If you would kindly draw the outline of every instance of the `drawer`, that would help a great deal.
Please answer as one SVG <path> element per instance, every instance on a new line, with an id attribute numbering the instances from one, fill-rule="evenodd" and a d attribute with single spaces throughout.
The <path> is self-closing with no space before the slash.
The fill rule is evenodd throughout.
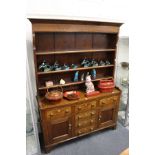
<path id="1" fill-rule="evenodd" d="M 48 115 L 45 115 L 49 118 L 53 118 L 59 116 L 57 117 L 63 116 L 61 117 L 66 116 L 71 114 L 71 107 L 64 107 L 62 108 L 55 108 L 51 110 L 48 110 L 46 114 Z"/>
<path id="2" fill-rule="evenodd" d="M 90 118 L 92 119 L 81 120 L 83 121 L 79 120 L 81 121 L 76 121 L 75 125 L 77 129 L 78 128 L 85 127 L 92 125 L 94 125 L 96 123 L 96 119 L 94 118 Z"/>
<path id="3" fill-rule="evenodd" d="M 99 102 L 99 106 L 101 106 L 101 107 L 108 104 L 111 105 L 115 105 L 117 103 L 118 97 L 119 96 L 112 96 L 112 97 L 101 99 Z"/>
<path id="4" fill-rule="evenodd" d="M 94 110 L 90 110 L 92 111 L 81 112 L 83 113 L 76 114 L 75 119 L 78 120 L 84 119 L 87 118 L 91 118 L 96 116 L 96 111 Z"/>
<path id="5" fill-rule="evenodd" d="M 83 128 L 79 129 L 78 129 L 75 131 L 76 135 L 79 135 L 91 132 L 91 131 L 95 130 L 95 126 L 93 125 L 91 126 Z"/>
<path id="6" fill-rule="evenodd" d="M 96 101 L 92 101 L 84 103 L 83 103 L 79 105 L 78 104 L 75 108 L 75 112 L 77 113 L 82 111 L 89 110 L 95 108 L 96 108 Z"/>

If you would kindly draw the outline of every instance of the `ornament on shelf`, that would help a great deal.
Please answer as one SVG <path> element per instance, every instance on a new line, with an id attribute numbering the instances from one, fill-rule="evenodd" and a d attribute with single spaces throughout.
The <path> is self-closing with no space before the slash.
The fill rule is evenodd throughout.
<path id="1" fill-rule="evenodd" d="M 65 82 L 62 78 L 60 81 L 61 86 L 62 85 L 66 83 Z"/>
<path id="2" fill-rule="evenodd" d="M 62 66 L 62 70 L 69 70 L 69 66 L 65 64 Z"/>
<path id="3" fill-rule="evenodd" d="M 84 67 L 89 67 L 90 65 L 89 59 L 88 61 L 86 58 L 83 60 L 82 59 L 81 66 Z"/>
<path id="4" fill-rule="evenodd" d="M 39 70 L 42 71 L 46 72 L 52 70 L 52 67 L 44 60 L 39 67 Z"/>
<path id="5" fill-rule="evenodd" d="M 53 81 L 46 81 L 45 83 L 46 87 L 50 87 L 53 86 Z"/>
<path id="6" fill-rule="evenodd" d="M 105 66 L 105 62 L 102 60 L 100 60 L 99 65 L 101 66 Z"/>
<path id="7" fill-rule="evenodd" d="M 61 68 L 57 61 L 56 61 L 53 66 L 53 69 L 56 71 L 61 70 Z"/>
<path id="8" fill-rule="evenodd" d="M 81 81 L 84 81 L 84 72 L 81 76 Z"/>
<path id="9" fill-rule="evenodd" d="M 73 81 L 76 82 L 78 81 L 79 71 L 76 71 L 74 75 L 74 77 Z"/>
<path id="10" fill-rule="evenodd" d="M 91 76 L 89 75 L 87 75 L 86 78 L 86 83 L 85 81 L 86 88 L 86 92 L 87 94 L 92 92 L 95 91 L 94 86 L 94 85 L 91 80 Z"/>
<path id="11" fill-rule="evenodd" d="M 98 62 L 93 59 L 92 60 L 90 63 L 90 66 L 94 66 L 92 67 L 98 66 Z"/>
<path id="12" fill-rule="evenodd" d="M 96 70 L 94 68 L 91 72 L 91 75 L 93 80 L 96 79 Z"/>
<path id="13" fill-rule="evenodd" d="M 106 65 L 110 65 L 110 63 L 107 59 L 105 63 Z"/>
<path id="14" fill-rule="evenodd" d="M 71 66 L 72 69 L 76 69 L 78 66 L 79 65 L 73 64 Z"/>

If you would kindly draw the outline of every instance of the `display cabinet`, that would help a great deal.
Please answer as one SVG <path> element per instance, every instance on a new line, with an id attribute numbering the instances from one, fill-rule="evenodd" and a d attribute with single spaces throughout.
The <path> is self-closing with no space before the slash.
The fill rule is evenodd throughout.
<path id="1" fill-rule="evenodd" d="M 102 79 L 114 79 L 116 54 L 119 29 L 122 23 L 119 23 L 92 21 L 62 20 L 42 19 L 28 19 L 32 22 L 33 42 L 33 47 L 35 70 L 38 105 L 40 113 L 40 118 L 44 144 L 43 145 L 46 151 L 50 151 L 53 146 L 59 143 L 109 127 L 116 128 L 117 115 L 119 104 L 120 95 L 121 91 L 116 87 L 113 92 L 103 93 L 90 97 L 85 97 L 85 76 L 92 73 L 95 69 L 95 76 L 92 80 L 96 90 L 98 89 L 98 82 Z M 62 87 L 63 92 L 75 90 L 80 92 L 79 99 L 70 101 L 64 98 L 59 101 L 49 101 L 44 97 L 47 90 L 55 90 L 60 88 L 58 87 Z M 51 81 L 53 85 L 47 86 L 46 82 Z M 75 74 L 79 74 L 78 75 L 75 81 Z M 64 83 L 59 83 L 62 78 Z"/>

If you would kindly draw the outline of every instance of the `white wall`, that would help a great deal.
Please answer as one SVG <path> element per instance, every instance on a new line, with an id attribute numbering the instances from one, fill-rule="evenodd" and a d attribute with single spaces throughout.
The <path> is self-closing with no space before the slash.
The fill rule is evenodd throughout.
<path id="1" fill-rule="evenodd" d="M 92 20 L 113 21 L 119 21 L 125 23 L 121 28 L 120 32 L 120 36 L 128 36 L 128 5 L 127 0 L 77 0 L 27 0 L 27 17 L 44 18 L 59 18 L 80 19 L 84 19 L 84 20 L 88 19 Z"/>

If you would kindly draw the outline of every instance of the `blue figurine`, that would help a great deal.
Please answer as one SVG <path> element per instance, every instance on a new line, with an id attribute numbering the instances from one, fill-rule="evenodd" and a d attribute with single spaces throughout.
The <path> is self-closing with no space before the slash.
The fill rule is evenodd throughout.
<path id="1" fill-rule="evenodd" d="M 110 63 L 107 59 L 105 63 L 106 65 L 110 65 Z"/>
<path id="2" fill-rule="evenodd" d="M 69 70 L 69 66 L 65 64 L 64 64 L 61 69 L 64 70 Z"/>
<path id="3" fill-rule="evenodd" d="M 71 69 L 76 69 L 78 66 L 76 64 L 72 64 L 71 67 Z"/>
<path id="4" fill-rule="evenodd" d="M 78 81 L 79 71 L 76 71 L 74 75 L 74 77 L 73 81 L 76 82 Z"/>
<path id="5" fill-rule="evenodd" d="M 61 70 L 61 68 L 57 61 L 56 61 L 53 66 L 53 69 L 56 71 Z"/>
<path id="6" fill-rule="evenodd" d="M 92 79 L 96 79 L 96 70 L 94 68 L 91 72 Z"/>
<path id="7" fill-rule="evenodd" d="M 102 60 L 100 60 L 99 65 L 101 66 L 105 66 L 107 64 Z"/>

